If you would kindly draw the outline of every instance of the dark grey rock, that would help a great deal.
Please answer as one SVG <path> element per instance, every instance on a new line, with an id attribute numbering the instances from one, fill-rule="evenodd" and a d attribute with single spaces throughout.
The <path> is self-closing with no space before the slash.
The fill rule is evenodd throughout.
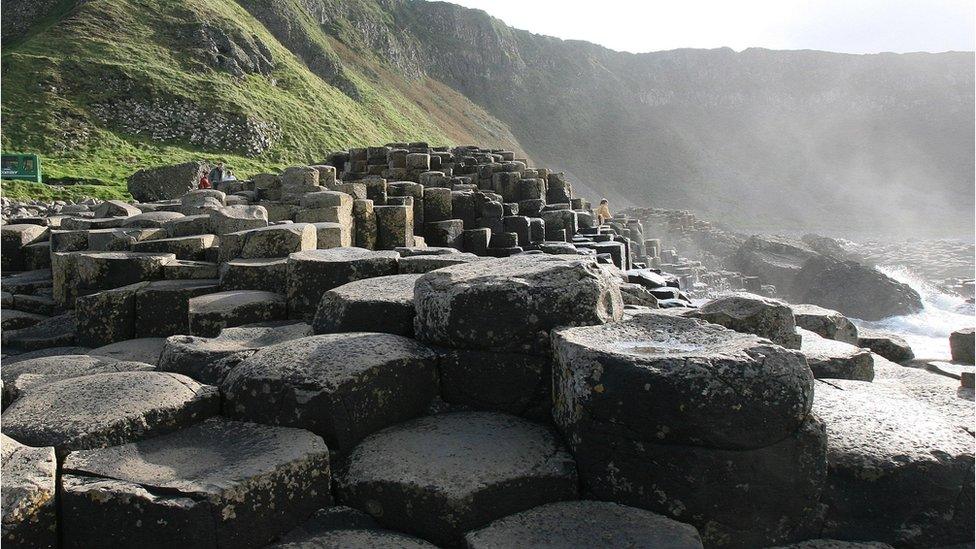
<path id="1" fill-rule="evenodd" d="M 77 316 L 73 313 L 66 313 L 46 318 L 30 326 L 16 330 L 4 330 L 1 337 L 4 345 L 27 351 L 31 351 L 55 347 L 71 346 L 77 342 Z"/>
<path id="2" fill-rule="evenodd" d="M 816 378 L 854 379 L 865 381 L 871 381 L 874 376 L 873 360 L 871 351 L 838 341 L 826 339 L 815 333 L 802 329 L 797 330 L 802 337 L 801 351 L 806 358 L 808 364 Z"/>
<path id="3" fill-rule="evenodd" d="M 556 326 L 600 324 L 620 319 L 623 305 L 617 278 L 605 267 L 588 260 L 568 259 L 545 255 L 533 255 L 481 261 L 439 269 L 421 276 L 415 287 L 415 332 L 418 339 L 446 347 L 500 350 L 542 355 L 549 355 L 549 331 Z"/>
<path id="4" fill-rule="evenodd" d="M 954 331 L 950 335 L 949 341 L 952 361 L 968 364 L 973 364 L 976 360 L 976 351 L 974 347 L 976 344 L 976 329 L 970 327 Z"/>
<path id="5" fill-rule="evenodd" d="M 135 293 L 135 337 L 140 338 L 163 338 L 172 335 L 190 333 L 189 316 L 189 302 L 195 298 L 216 292 L 218 288 L 218 281 L 213 279 L 201 280 L 163 280 L 153 281 L 137 289 Z"/>
<path id="6" fill-rule="evenodd" d="M 391 531 L 370 529 L 344 529 L 322 532 L 297 541 L 279 544 L 272 546 L 278 549 L 343 549 L 350 548 L 391 549 L 436 549 L 436 546 L 422 539 Z"/>
<path id="7" fill-rule="evenodd" d="M 69 346 L 65 347 L 53 347 L 36 350 L 14 355 L 4 355 L 2 360 L 4 365 L 9 365 L 18 362 L 31 359 L 56 356 L 71 355 L 81 355 L 88 354 L 91 348 L 78 346 Z"/>
<path id="8" fill-rule="evenodd" d="M 233 368 L 260 349 L 288 341 L 312 335 L 311 327 L 305 323 L 276 322 L 265 325 L 249 325 L 238 327 L 225 328 L 214 338 L 191 336 L 172 336 L 166 339 L 159 360 L 157 369 L 186 375 L 203 383 L 219 385 Z"/>
<path id="9" fill-rule="evenodd" d="M 221 385 L 225 400 L 225 414 L 236 419 L 305 428 L 322 436 L 334 452 L 347 453 L 362 439 L 375 431 L 420 415 L 437 392 L 436 354 L 427 347 L 407 338 L 389 334 L 363 333 L 319 335 L 285 342 L 260 350 L 231 370 Z"/>
<path id="10" fill-rule="evenodd" d="M 789 306 L 780 301 L 751 294 L 741 293 L 730 296 L 714 299 L 687 314 L 740 332 L 754 334 L 768 339 L 787 348 L 800 349 L 800 339 L 797 334 L 793 313 Z"/>
<path id="11" fill-rule="evenodd" d="M 915 358 L 914 353 L 908 343 L 904 339 L 897 335 L 861 328 L 858 333 L 858 339 L 856 346 L 869 349 L 874 353 L 883 357 L 888 360 L 898 363 L 906 362 Z"/>
<path id="12" fill-rule="evenodd" d="M 338 505 L 319 509 L 309 519 L 290 531 L 281 538 L 281 543 L 296 542 L 305 540 L 318 534 L 339 530 L 380 530 L 378 523 L 370 515 L 347 506 Z"/>
<path id="13" fill-rule="evenodd" d="M 828 439 L 828 484 L 823 498 L 828 507 L 822 536 L 829 538 L 878 540 L 898 546 L 931 547 L 972 541 L 974 536 L 973 438 L 942 413 L 892 385 L 848 380 L 826 380 L 817 382 L 814 412 L 826 422 Z"/>
<path id="14" fill-rule="evenodd" d="M 596 326 L 558 329 L 553 332 L 555 420 L 572 444 L 583 443 L 590 431 L 620 428 L 620 433 L 658 443 L 689 444 L 731 449 L 759 448 L 779 441 L 797 430 L 810 410 L 813 399 L 813 378 L 799 352 L 785 349 L 755 336 L 738 333 L 703 321 L 650 312 L 628 321 Z"/>
<path id="15" fill-rule="evenodd" d="M 70 308 L 75 306 L 75 298 L 136 283 L 142 281 L 162 278 L 162 268 L 165 263 L 175 259 L 175 255 L 170 253 L 102 252 L 73 252 L 66 254 L 52 254 L 53 267 L 54 297 L 62 305 Z"/>
<path id="16" fill-rule="evenodd" d="M 574 501 L 547 504 L 494 521 L 486 527 L 466 534 L 465 539 L 468 549 L 501 549 L 515 547 L 552 548 L 632 548 L 636 547 L 686 549 L 703 548 L 701 538 L 694 527 L 645 510 L 609 502 L 591 501 Z"/>
<path id="17" fill-rule="evenodd" d="M 836 311 L 809 304 L 802 304 L 798 305 L 790 305 L 797 327 L 813 332 L 824 338 L 834 340 L 853 345 L 858 346 L 858 329 L 848 318 Z"/>
<path id="18" fill-rule="evenodd" d="M 48 318 L 47 316 L 39 314 L 22 311 L 14 309 L 0 309 L 0 329 L 5 330 L 17 330 L 35 325 L 39 322 Z"/>
<path id="19" fill-rule="evenodd" d="M 348 460 L 348 468 L 337 478 L 338 491 L 347 504 L 367 512 L 384 526 L 423 537 L 439 544 L 460 544 L 464 532 L 484 526 L 496 519 L 546 503 L 577 498 L 576 465 L 554 435 L 544 427 L 508 415 L 484 412 L 467 412 L 423 417 L 376 433 L 358 445 Z"/>
<path id="20" fill-rule="evenodd" d="M 817 256 L 806 261 L 793 283 L 790 293 L 797 302 L 811 303 L 839 311 L 847 316 L 867 320 L 878 320 L 892 316 L 911 314 L 922 310 L 923 306 L 920 295 L 908 285 L 894 280 L 878 270 L 850 261 L 841 261 L 821 256 Z"/>
<path id="21" fill-rule="evenodd" d="M 251 259 L 236 259 L 220 264 L 220 285 L 222 290 L 257 290 L 273 292 L 284 295 L 287 290 L 287 258 L 255 258 Z"/>
<path id="22" fill-rule="evenodd" d="M 151 337 L 120 341 L 90 350 L 87 354 L 123 361 L 130 361 L 146 363 L 155 366 L 158 362 L 166 339 Z"/>
<path id="23" fill-rule="evenodd" d="M 164 211 L 151 211 L 129 217 L 124 220 L 121 226 L 127 228 L 164 228 L 167 223 L 180 218 L 184 217 L 184 214 L 178 212 Z"/>
<path id="24" fill-rule="evenodd" d="M 400 255 L 392 251 L 374 251 L 352 247 L 309 251 L 291 254 L 288 259 L 288 303 L 290 316 L 311 323 L 323 294 L 327 291 L 347 283 L 373 277 L 397 274 L 397 261 Z"/>
<path id="25" fill-rule="evenodd" d="M 300 523 L 314 510 L 331 503 L 329 452 L 322 439 L 306 431 L 229 421 L 215 418 L 179 431 L 140 442 L 96 450 L 74 452 L 65 459 L 62 482 L 63 536 L 65 547 L 235 547 L 248 548 L 261 547 Z"/>
<path id="26" fill-rule="evenodd" d="M 354 281 L 332 289 L 324 293 L 318 307 L 312 324 L 314 332 L 318 334 L 344 332 L 376 332 L 396 334 L 409 337 L 413 335 L 413 323 L 415 314 L 414 301 L 414 287 L 421 274 L 402 274 L 370 278 Z"/>
<path id="27" fill-rule="evenodd" d="M 856 542 L 826 539 L 818 539 L 814 540 L 808 540 L 796 543 L 776 547 L 770 549 L 893 549 L 889 544 L 871 541 L 865 542 Z"/>
<path id="28" fill-rule="evenodd" d="M 398 269 L 401 274 L 420 274 L 444 267 L 480 261 L 485 259 L 470 253 L 459 253 L 447 255 L 416 255 L 409 257 L 401 258 L 398 263 Z"/>
<path id="29" fill-rule="evenodd" d="M 35 448 L 23 445 L 8 436 L 0 434 L 0 447 L 2 451 L 2 490 L 2 541 L 4 546 L 19 548 L 58 548 L 56 489 L 57 464 L 54 447 Z"/>
<path id="30" fill-rule="evenodd" d="M 287 317 L 285 299 L 281 294 L 254 290 L 234 290 L 207 294 L 192 298 L 188 302 L 189 334 L 207 337 L 215 337 L 225 328 L 258 322 L 283 320 Z"/>
<path id="31" fill-rule="evenodd" d="M 448 403 L 462 405 L 475 409 L 500 411 L 544 422 L 551 421 L 551 357 L 511 353 L 456 349 L 441 349 L 439 362 L 441 391 L 443 399 Z"/>
<path id="32" fill-rule="evenodd" d="M 788 350 L 755 336 L 743 334 L 697 320 L 651 310 L 628 321 L 591 327 L 565 328 L 554 331 L 553 417 L 575 455 L 588 497 L 645 508 L 697 526 L 708 546 L 752 547 L 798 539 L 817 532 L 818 502 L 824 483 L 826 441 L 822 425 L 808 414 L 813 400 L 812 374 L 798 351 Z"/>
<path id="33" fill-rule="evenodd" d="M 188 162 L 182 164 L 142 169 L 138 171 L 127 179 L 127 188 L 130 194 L 138 201 L 147 202 L 178 198 L 196 187 L 201 177 L 209 170 L 209 166 L 200 162 Z"/>
<path id="34" fill-rule="evenodd" d="M 176 374 L 146 371 L 102 373 L 69 378 L 33 387 L 9 406 L 3 413 L 3 432 L 27 444 L 41 446 L 54 446 L 61 456 L 71 450 L 98 448 L 139 440 L 175 430 L 218 413 L 220 405 L 217 389 Z"/>
<path id="35" fill-rule="evenodd" d="M 18 397 L 24 389 L 64 379 L 100 373 L 108 373 L 126 371 L 146 371 L 154 369 L 152 365 L 136 361 L 123 361 L 114 358 L 90 356 L 86 354 L 63 355 L 33 358 L 15 362 L 5 362 L 0 374 L 3 381 L 3 403 L 4 409 Z"/>

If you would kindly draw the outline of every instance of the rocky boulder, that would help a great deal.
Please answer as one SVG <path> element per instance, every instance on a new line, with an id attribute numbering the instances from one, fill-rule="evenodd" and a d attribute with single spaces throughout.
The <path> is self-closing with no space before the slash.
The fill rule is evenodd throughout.
<path id="1" fill-rule="evenodd" d="M 951 333 L 949 340 L 952 361 L 968 364 L 973 364 L 976 353 L 973 346 L 976 345 L 976 329 L 970 327 L 957 330 Z"/>
<path id="2" fill-rule="evenodd" d="M 473 349 L 489 349 L 546 355 L 550 352 L 549 331 L 557 326 L 599 324 L 621 319 L 623 305 L 618 279 L 607 267 L 586 259 L 563 259 L 555 256 L 532 255 L 482 261 L 442 268 L 424 275 L 416 282 L 414 303 L 416 308 L 415 332 L 418 339 L 442 346 Z"/>
<path id="3" fill-rule="evenodd" d="M 70 454 L 63 465 L 62 498 L 64 547 L 261 547 L 300 523 L 314 510 L 331 504 L 329 450 L 320 438 L 307 431 L 214 419 L 175 432 L 140 442 Z"/>
<path id="4" fill-rule="evenodd" d="M 200 179 L 210 168 L 207 164 L 200 162 L 188 162 L 182 164 L 141 169 L 127 179 L 127 188 L 130 194 L 137 200 L 141 202 L 148 202 L 162 200 L 177 199 L 189 191 L 196 188 Z"/>
<path id="5" fill-rule="evenodd" d="M 845 262 L 819 256 L 806 261 L 795 279 L 791 289 L 792 297 L 803 303 L 811 303 L 839 311 L 848 316 L 865 320 L 878 320 L 891 316 L 911 314 L 921 311 L 923 306 L 920 295 L 908 285 L 894 280 L 878 270 L 850 261 Z"/>
<path id="6" fill-rule="evenodd" d="M 733 269 L 749 275 L 759 276 L 763 282 L 775 285 L 780 292 L 788 291 L 792 286 L 794 280 L 807 260 L 819 254 L 801 241 L 779 236 L 756 235 L 751 237 L 737 249 L 728 261 Z"/>
<path id="7" fill-rule="evenodd" d="M 293 340 L 262 349 L 231 370 L 222 384 L 227 414 L 236 419 L 271 424 L 305 428 L 323 437 L 334 452 L 348 453 L 361 439 L 374 432 L 420 415 L 438 391 L 436 364 L 437 356 L 431 349 L 411 339 L 389 334 L 367 333 L 345 333 L 320 335 Z"/>
<path id="8" fill-rule="evenodd" d="M 742 334 L 711 323 L 652 310 L 630 320 L 598 326 L 554 330 L 553 417 L 575 455 L 588 497 L 645 508 L 697 526 L 707 544 L 722 547 L 754 547 L 795 540 L 816 532 L 818 502 L 824 481 L 826 440 L 822 425 L 808 414 L 813 401 L 813 377 L 801 354 L 752 335 Z"/>
<path id="9" fill-rule="evenodd" d="M 910 345 L 902 338 L 896 335 L 862 328 L 858 330 L 858 338 L 856 346 L 866 348 L 892 362 L 901 363 L 909 361 L 915 357 Z"/>
<path id="10" fill-rule="evenodd" d="M 836 311 L 810 304 L 802 304 L 798 305 L 791 305 L 796 324 L 800 328 L 811 331 L 825 338 L 853 345 L 858 345 L 858 329 L 847 317 Z"/>
<path id="11" fill-rule="evenodd" d="M 11 547 L 50 549 L 58 547 L 57 513 L 55 496 L 56 488 L 57 463 L 54 448 L 50 447 L 37 448 L 26 446 L 7 436 L 0 434 L 0 449 L 2 453 L 2 468 L 0 474 L 2 481 L 2 531 L 0 535 L 4 545 Z"/>
<path id="12" fill-rule="evenodd" d="M 874 378 L 873 358 L 870 350 L 861 348 L 842 342 L 824 338 L 817 334 L 800 328 L 802 339 L 801 351 L 805 357 L 815 378 L 848 379 L 870 381 Z"/>
<path id="13" fill-rule="evenodd" d="M 796 327 L 792 310 L 784 302 L 751 294 L 742 293 L 714 299 L 687 314 L 740 332 L 754 334 L 768 339 L 787 348 L 796 349 L 800 348 L 800 339 L 796 332 Z"/>
<path id="14" fill-rule="evenodd" d="M 347 469 L 337 478 L 338 491 L 347 504 L 367 512 L 385 527 L 421 536 L 438 544 L 459 545 L 466 531 L 482 527 L 496 519 L 543 504 L 577 498 L 576 466 L 556 436 L 544 427 L 509 415 L 483 412 L 467 412 L 427 416 L 380 431 L 363 441 L 349 457 Z"/>
<path id="15" fill-rule="evenodd" d="M 936 409 L 889 385 L 848 380 L 817 382 L 814 411 L 826 423 L 828 438 L 828 480 L 824 498 L 827 508 L 823 536 L 840 539 L 863 539 L 883 541 L 901 547 L 933 547 L 973 542 L 974 493 L 973 476 L 974 456 L 972 435 L 957 427 Z"/>
<path id="16" fill-rule="evenodd" d="M 482 529 L 467 533 L 465 539 L 468 549 L 499 549 L 513 547 L 600 547 L 619 548 L 634 547 L 684 549 L 699 549 L 703 547 L 700 536 L 694 527 L 645 510 L 609 502 L 591 501 L 574 501 L 547 504 L 497 520 Z"/>

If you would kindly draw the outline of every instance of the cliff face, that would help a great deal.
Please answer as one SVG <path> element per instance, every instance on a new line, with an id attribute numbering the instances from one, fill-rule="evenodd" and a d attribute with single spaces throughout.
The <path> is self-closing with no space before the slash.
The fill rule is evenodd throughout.
<path id="1" fill-rule="evenodd" d="M 799 225 L 825 230 L 949 229 L 967 235 L 973 224 L 974 73 L 972 53 L 850 55 L 811 51 L 729 50 L 681 50 L 634 55 L 616 52 L 583 42 L 563 41 L 508 28 L 485 14 L 443 3 L 391 0 L 386 4 L 398 27 L 405 29 L 425 48 L 425 71 L 455 88 L 508 124 L 527 152 L 542 163 L 562 167 L 617 202 L 696 208 L 740 225 L 784 228 Z"/>
<path id="2" fill-rule="evenodd" d="M 313 139 L 260 97 L 241 110 L 240 92 L 203 90 L 195 102 L 221 104 L 225 118 L 270 123 L 282 133 L 256 160 L 284 162 L 319 153 L 322 148 L 360 143 L 365 137 L 471 141 L 524 150 L 537 163 L 566 170 L 590 196 L 605 195 L 618 206 L 632 204 L 691 208 L 743 227 L 786 228 L 798 226 L 825 231 L 912 229 L 947 234 L 970 231 L 973 221 L 973 53 L 849 55 L 810 51 L 728 50 L 681 50 L 643 54 L 620 53 L 585 42 L 559 40 L 511 28 L 484 13 L 446 3 L 415 0 L 200 0 L 184 11 L 187 25 L 201 22 L 245 43 L 249 37 L 269 50 L 275 69 L 252 76 L 278 83 L 301 81 L 302 93 L 278 86 L 278 92 L 325 97 L 321 105 L 308 106 L 312 118 L 353 117 L 354 123 L 332 127 L 325 137 Z M 165 9 L 150 0 L 129 3 L 135 18 Z M 105 12 L 114 0 L 90 0 L 74 12 Z M 50 30 L 63 33 L 77 26 L 69 10 Z M 11 49 L 38 53 L 37 33 Z M 171 40 L 175 58 L 190 57 L 189 46 Z M 10 103 L 4 82 L 5 123 L 21 106 Z M 225 73 L 234 68 L 213 62 L 201 70 Z M 261 84 L 239 76 L 227 84 L 248 87 Z M 52 42 L 42 54 L 53 58 L 65 49 Z M 222 55 L 220 42 L 208 49 Z M 3 2 L 4 15 L 16 2 Z M 10 65 L 6 46 L 3 66 Z"/>

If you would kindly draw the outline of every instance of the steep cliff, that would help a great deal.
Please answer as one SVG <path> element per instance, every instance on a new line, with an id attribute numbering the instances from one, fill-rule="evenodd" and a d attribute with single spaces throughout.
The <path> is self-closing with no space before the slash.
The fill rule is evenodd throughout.
<path id="1" fill-rule="evenodd" d="M 4 148 L 41 149 L 57 174 L 115 180 L 141 163 L 198 154 L 223 156 L 243 170 L 320 158 L 328 149 L 384 140 L 424 139 L 446 143 L 478 142 L 523 151 L 537 163 L 566 170 L 589 195 L 605 195 L 615 203 L 691 208 L 743 227 L 784 228 L 801 226 L 821 231 L 914 230 L 946 234 L 970 231 L 973 221 L 973 53 L 849 55 L 813 51 L 691 50 L 628 54 L 577 41 L 565 41 L 514 29 L 480 11 L 423 0 L 135 0 L 89 0 L 83 3 L 60 2 L 22 37 L 9 38 L 5 22 L 3 68 Z M 234 131 L 215 136 L 193 131 L 211 118 Z M 144 115 L 154 112 L 194 113 L 170 127 L 176 114 Z M 92 159 L 118 159 L 107 172 Z M 24 0 L 3 2 L 5 15 Z"/>

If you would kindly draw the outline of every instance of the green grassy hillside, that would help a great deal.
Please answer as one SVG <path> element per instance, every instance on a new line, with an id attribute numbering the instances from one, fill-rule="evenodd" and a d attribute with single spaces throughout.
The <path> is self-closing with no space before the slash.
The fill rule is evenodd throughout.
<path id="1" fill-rule="evenodd" d="M 405 140 L 444 144 L 478 142 L 518 147 L 503 125 L 455 91 L 426 78 L 411 79 L 385 69 L 382 64 L 353 52 L 336 52 L 333 47 L 345 48 L 321 32 L 306 13 L 290 2 L 250 2 L 273 6 L 297 24 L 304 40 L 323 49 L 308 65 L 279 41 L 241 5 L 229 0 L 92 0 L 73 7 L 69 1 L 18 41 L 5 45 L 2 58 L 2 150 L 39 153 L 47 182 L 81 182 L 107 187 L 89 187 L 94 195 L 119 195 L 126 178 L 139 168 L 200 158 L 225 161 L 235 172 L 246 175 L 291 164 L 321 161 L 330 151 L 353 146 Z M 341 63 L 341 83 L 312 72 L 315 60 L 329 57 Z M 38 194 L 39 186 L 3 184 L 10 196 Z M 269 146 L 247 149 L 247 143 L 270 139 Z"/>

